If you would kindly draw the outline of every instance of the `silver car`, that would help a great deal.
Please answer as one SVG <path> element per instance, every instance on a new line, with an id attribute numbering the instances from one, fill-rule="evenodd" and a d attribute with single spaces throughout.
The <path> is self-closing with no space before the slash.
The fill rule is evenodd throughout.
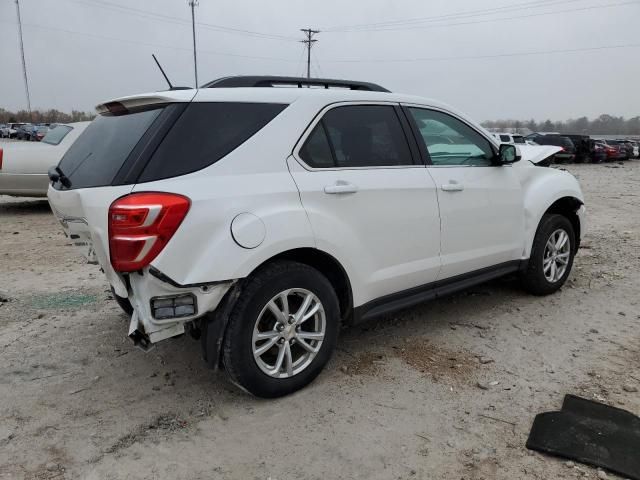
<path id="1" fill-rule="evenodd" d="M 16 196 L 45 197 L 49 183 L 47 172 L 50 167 L 58 164 L 64 154 L 90 122 L 78 122 L 76 123 L 52 125 L 42 141 L 37 143 L 33 142 L 26 143 L 20 142 L 0 142 L 0 194 Z"/>

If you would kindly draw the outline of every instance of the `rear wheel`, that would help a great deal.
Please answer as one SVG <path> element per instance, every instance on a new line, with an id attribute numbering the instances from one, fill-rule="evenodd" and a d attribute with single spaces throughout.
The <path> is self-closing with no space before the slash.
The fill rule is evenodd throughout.
<path id="1" fill-rule="evenodd" d="M 281 261 L 268 266 L 249 279 L 231 312 L 223 343 L 223 361 L 225 369 L 233 382 L 254 395 L 271 398 L 286 395 L 306 386 L 318 375 L 328 361 L 335 347 L 340 316 L 337 297 L 329 281 L 318 271 L 306 265 L 289 261 Z"/>
<path id="2" fill-rule="evenodd" d="M 536 295 L 546 295 L 554 292 L 561 288 L 570 274 L 575 253 L 575 234 L 571 222 L 564 216 L 557 214 L 545 214 L 540 223 L 534 240 L 531 254 L 527 268 L 521 277 L 523 287 L 528 291 Z"/>

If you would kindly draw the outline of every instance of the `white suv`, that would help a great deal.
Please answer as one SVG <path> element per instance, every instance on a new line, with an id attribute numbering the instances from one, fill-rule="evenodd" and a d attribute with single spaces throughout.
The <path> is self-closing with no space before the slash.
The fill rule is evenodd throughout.
<path id="1" fill-rule="evenodd" d="M 570 173 L 535 165 L 556 153 L 558 147 L 500 145 L 492 135 L 456 111 L 427 99 L 390 93 L 378 85 L 356 82 L 278 77 L 228 77 L 194 90 L 175 90 L 126 97 L 97 106 L 99 114 L 50 173 L 49 202 L 72 242 L 102 267 L 121 307 L 131 315 L 129 335 L 141 348 L 188 331 L 201 338 L 205 360 L 213 367 L 222 365 L 235 383 L 257 396 L 274 397 L 293 392 L 312 381 L 328 361 L 335 346 L 339 327 L 411 306 L 506 274 L 518 274 L 526 290 L 539 295 L 555 292 L 567 280 L 584 228 L 584 201 L 578 182 Z"/>

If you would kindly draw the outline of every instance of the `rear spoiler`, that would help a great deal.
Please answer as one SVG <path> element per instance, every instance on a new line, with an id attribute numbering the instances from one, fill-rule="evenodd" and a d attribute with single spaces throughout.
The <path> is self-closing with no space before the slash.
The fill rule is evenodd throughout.
<path id="1" fill-rule="evenodd" d="M 95 108 L 98 114 L 123 114 L 142 107 L 172 103 L 184 103 L 189 102 L 193 99 L 197 92 L 194 88 L 189 90 L 176 90 L 165 92 L 161 92 L 123 97 L 98 104 Z"/>

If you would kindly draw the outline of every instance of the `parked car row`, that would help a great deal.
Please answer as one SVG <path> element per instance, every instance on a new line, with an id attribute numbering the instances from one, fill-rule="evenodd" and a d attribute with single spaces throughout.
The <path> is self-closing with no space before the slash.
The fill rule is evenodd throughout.
<path id="1" fill-rule="evenodd" d="M 607 161 L 626 160 L 640 157 L 640 141 L 628 139 L 605 139 L 595 138 L 588 135 L 578 134 L 543 133 L 534 133 L 525 137 L 516 134 L 494 133 L 494 135 L 501 143 L 557 146 L 563 148 L 554 157 L 555 163 L 583 163 L 587 162 L 598 163 Z"/>
<path id="2" fill-rule="evenodd" d="M 12 138 L 29 141 L 40 141 L 45 137 L 51 125 L 47 123 L 41 124 L 19 123 L 9 123 L 7 124 L 0 124 L 0 138 Z"/>

